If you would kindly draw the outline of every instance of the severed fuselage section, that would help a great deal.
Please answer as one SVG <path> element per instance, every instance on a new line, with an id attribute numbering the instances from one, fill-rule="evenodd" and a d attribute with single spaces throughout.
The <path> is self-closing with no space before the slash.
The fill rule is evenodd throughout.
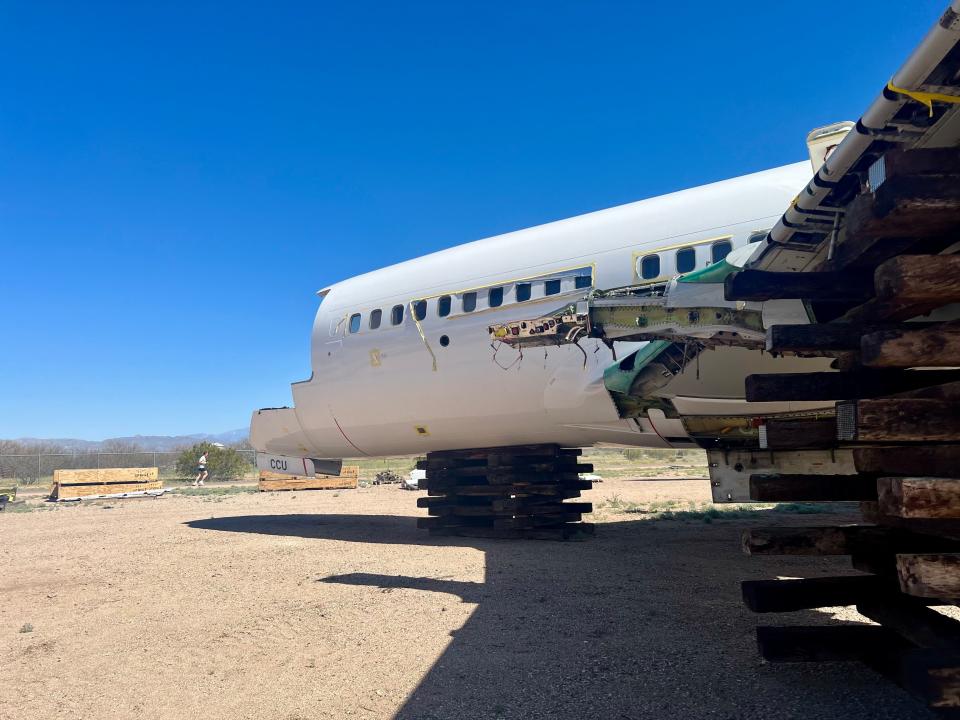
<path id="1" fill-rule="evenodd" d="M 651 411 L 681 423 L 686 434 L 706 442 L 723 435 L 726 445 L 755 444 L 758 430 L 744 414 L 726 416 L 720 413 L 698 416 L 683 412 L 684 383 L 692 372 L 699 380 L 701 355 L 725 347 L 723 353 L 710 353 L 711 367 L 725 358 L 740 358 L 744 352 L 764 353 L 767 327 L 773 324 L 805 324 L 811 321 L 802 301 L 777 301 L 757 302 L 729 301 L 724 298 L 724 278 L 742 267 L 757 248 L 748 246 L 732 253 L 727 259 L 702 271 L 679 276 L 664 284 L 592 291 L 544 316 L 491 325 L 487 329 L 495 349 L 505 345 L 521 354 L 532 348 L 569 345 L 578 346 L 587 338 L 599 339 L 616 352 L 617 343 L 645 343 L 605 369 L 603 382 L 622 418 L 650 417 Z M 812 409 L 784 407 L 785 414 Z M 586 363 L 588 353 L 581 348 Z"/>

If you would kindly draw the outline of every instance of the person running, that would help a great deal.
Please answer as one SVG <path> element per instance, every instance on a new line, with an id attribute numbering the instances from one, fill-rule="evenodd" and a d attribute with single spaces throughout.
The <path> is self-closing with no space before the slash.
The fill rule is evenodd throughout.
<path id="1" fill-rule="evenodd" d="M 197 477 L 193 483 L 193 486 L 203 486 L 205 480 L 208 476 L 207 465 L 207 453 L 205 450 L 198 460 L 197 469 Z"/>

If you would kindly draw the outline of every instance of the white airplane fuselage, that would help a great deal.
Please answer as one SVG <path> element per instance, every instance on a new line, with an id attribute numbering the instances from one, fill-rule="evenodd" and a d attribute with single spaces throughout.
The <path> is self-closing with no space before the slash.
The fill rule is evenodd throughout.
<path id="1" fill-rule="evenodd" d="M 250 441 L 262 452 L 321 458 L 418 454 L 437 450 L 542 443 L 579 447 L 604 444 L 656 447 L 689 446 L 674 424 L 668 432 L 649 419 L 622 419 L 603 383 L 603 370 L 615 362 L 610 349 L 597 340 L 519 353 L 513 348 L 492 348 L 487 328 L 490 324 L 537 317 L 582 297 L 590 287 L 605 289 L 664 280 L 688 268 L 692 258 L 697 269 L 710 265 L 717 243 L 739 248 L 773 225 L 811 176 L 807 161 L 457 246 L 349 279 L 325 289 L 312 331 L 312 377 L 292 385 L 294 408 L 254 412 Z M 755 351 L 730 348 L 704 353 L 698 373 L 691 370 L 670 384 L 670 398 L 681 415 L 741 415 L 769 407 L 743 401 L 743 378 L 749 373 L 811 369 L 811 361 L 774 359 Z M 618 358 L 643 344 L 617 344 Z M 396 306 L 402 308 L 402 321 L 394 315 Z"/>

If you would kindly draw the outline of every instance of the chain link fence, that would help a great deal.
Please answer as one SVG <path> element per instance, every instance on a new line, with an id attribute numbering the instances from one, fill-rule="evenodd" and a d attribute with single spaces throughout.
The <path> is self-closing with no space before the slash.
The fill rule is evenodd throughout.
<path id="1" fill-rule="evenodd" d="M 54 453 L 36 454 L 0 454 L 0 479 L 16 481 L 21 484 L 51 483 L 54 471 L 60 469 L 87 469 L 143 467 L 158 467 L 161 479 L 172 479 L 177 477 L 176 462 L 182 452 L 156 452 L 141 451 L 133 452 Z M 248 474 L 256 471 L 255 450 L 235 450 L 249 466 Z"/>

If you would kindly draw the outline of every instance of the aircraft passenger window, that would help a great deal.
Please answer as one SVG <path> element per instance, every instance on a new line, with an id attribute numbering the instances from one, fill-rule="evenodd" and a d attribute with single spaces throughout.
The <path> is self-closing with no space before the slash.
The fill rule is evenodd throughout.
<path id="1" fill-rule="evenodd" d="M 768 231 L 759 231 L 751 234 L 748 239 L 748 243 L 755 243 L 760 241 L 764 239 L 768 233 Z"/>
<path id="2" fill-rule="evenodd" d="M 553 279 L 551 280 L 546 280 L 544 288 L 545 288 L 544 293 L 547 296 L 557 294 L 559 294 L 561 290 L 561 279 Z"/>
<path id="3" fill-rule="evenodd" d="M 463 312 L 467 313 L 475 311 L 477 299 L 477 292 L 468 292 L 462 294 L 462 306 Z"/>
<path id="4" fill-rule="evenodd" d="M 524 302 L 530 300 L 531 297 L 532 287 L 530 283 L 518 283 L 516 286 L 516 298 L 517 302 Z"/>
<path id="5" fill-rule="evenodd" d="M 399 325 L 403 322 L 404 316 L 404 305 L 397 305 L 392 308 L 391 313 L 391 324 L 395 326 Z"/>
<path id="6" fill-rule="evenodd" d="M 426 315 L 427 308 L 427 304 L 426 300 L 419 300 L 421 301 L 416 301 L 413 305 L 414 316 L 416 320 L 420 321 L 424 319 Z"/>
<path id="7" fill-rule="evenodd" d="M 490 288 L 488 295 L 488 301 L 489 307 L 498 307 L 502 305 L 503 299 L 503 288 L 501 287 Z"/>
<path id="8" fill-rule="evenodd" d="M 589 275 L 579 275 L 575 277 L 575 288 L 579 289 L 591 287 L 592 283 L 592 277 Z"/>
<path id="9" fill-rule="evenodd" d="M 382 309 L 376 309 L 371 312 L 369 318 L 369 329 L 376 329 L 380 327 L 382 318 Z"/>
<path id="10" fill-rule="evenodd" d="M 358 312 L 350 317 L 349 326 L 349 331 L 351 334 L 359 332 L 361 321 L 361 316 Z"/>
<path id="11" fill-rule="evenodd" d="M 451 296 L 442 296 L 438 299 L 437 308 L 438 317 L 445 317 L 449 315 L 451 310 Z"/>
<path id="12" fill-rule="evenodd" d="M 696 262 L 696 253 L 694 248 L 684 248 L 676 252 L 676 271 L 679 273 L 686 273 L 691 271 L 695 268 Z"/>
<path id="13" fill-rule="evenodd" d="M 730 241 L 724 240 L 713 244 L 711 250 L 712 260 L 713 264 L 722 261 L 732 249 Z"/>
<path id="14" fill-rule="evenodd" d="M 641 277 L 644 279 L 650 279 L 658 277 L 660 274 L 660 257 L 657 255 L 651 255 L 643 258 L 641 262 Z"/>

